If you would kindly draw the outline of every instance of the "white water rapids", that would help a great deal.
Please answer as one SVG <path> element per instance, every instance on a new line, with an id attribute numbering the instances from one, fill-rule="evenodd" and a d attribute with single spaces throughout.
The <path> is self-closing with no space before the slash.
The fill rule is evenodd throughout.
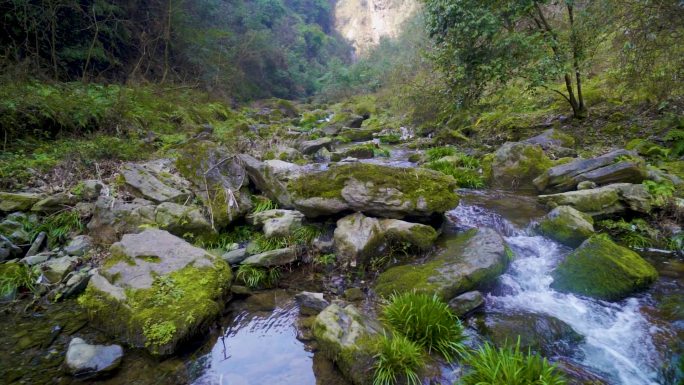
<path id="1" fill-rule="evenodd" d="M 458 227 L 492 227 L 502 233 L 516 256 L 509 269 L 500 279 L 503 294 L 490 294 L 487 298 L 486 311 L 538 313 L 549 315 L 563 321 L 584 337 L 579 354 L 571 360 L 601 374 L 613 384 L 630 385 L 647 385 L 658 384 L 659 355 L 655 348 L 652 336 L 655 326 L 651 325 L 640 312 L 644 297 L 632 297 L 619 302 L 608 302 L 558 292 L 549 287 L 553 280 L 551 272 L 569 250 L 545 237 L 535 235 L 530 229 L 519 229 L 495 213 L 482 207 L 463 204 L 448 213 L 450 217 L 457 218 Z"/>

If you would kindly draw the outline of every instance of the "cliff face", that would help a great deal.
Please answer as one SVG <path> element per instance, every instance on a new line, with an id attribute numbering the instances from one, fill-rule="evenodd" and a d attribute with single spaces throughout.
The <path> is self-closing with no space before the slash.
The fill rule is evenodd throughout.
<path id="1" fill-rule="evenodd" d="M 338 0 L 335 6 L 335 28 L 347 39 L 351 41 L 355 49 L 355 57 L 366 55 L 370 49 L 379 43 L 382 37 L 396 37 L 401 31 L 401 24 L 407 19 L 419 8 L 418 0 Z"/>

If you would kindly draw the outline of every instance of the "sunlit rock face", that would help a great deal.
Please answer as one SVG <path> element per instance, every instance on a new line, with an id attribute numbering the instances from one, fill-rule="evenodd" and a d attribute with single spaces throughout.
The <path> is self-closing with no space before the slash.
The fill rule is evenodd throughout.
<path id="1" fill-rule="evenodd" d="M 420 3 L 416 0 L 337 0 L 335 7 L 335 29 L 353 44 L 355 51 L 354 56 L 358 58 L 368 53 L 373 46 L 378 45 L 382 37 L 396 37 L 400 34 L 403 23 L 418 10 Z"/>

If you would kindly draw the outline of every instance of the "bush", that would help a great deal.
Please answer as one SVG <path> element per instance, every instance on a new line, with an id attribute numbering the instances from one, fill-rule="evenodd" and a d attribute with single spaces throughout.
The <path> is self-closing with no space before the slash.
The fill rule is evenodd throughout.
<path id="1" fill-rule="evenodd" d="M 395 332 L 404 336 L 425 349 L 430 353 L 434 351 L 442 355 L 446 360 L 451 361 L 463 351 L 463 327 L 458 319 L 446 304 L 435 295 L 422 294 L 413 292 L 399 294 L 394 294 L 390 297 L 389 302 L 383 309 L 382 318 Z"/>
<path id="2" fill-rule="evenodd" d="M 425 360 L 424 353 L 421 347 L 412 341 L 401 335 L 390 337 L 383 335 L 377 341 L 374 370 L 375 369 L 373 385 L 393 385 L 402 380 L 408 385 L 420 385 L 421 381 L 419 375 L 420 371 L 425 367 Z"/>
<path id="3" fill-rule="evenodd" d="M 564 385 L 565 380 L 556 367 L 540 356 L 529 352 L 525 354 L 520 351 L 520 343 L 519 339 L 514 347 L 506 347 L 497 349 L 488 342 L 477 350 L 469 352 L 464 355 L 464 362 L 470 369 L 461 379 L 459 384 L 464 385 Z"/>

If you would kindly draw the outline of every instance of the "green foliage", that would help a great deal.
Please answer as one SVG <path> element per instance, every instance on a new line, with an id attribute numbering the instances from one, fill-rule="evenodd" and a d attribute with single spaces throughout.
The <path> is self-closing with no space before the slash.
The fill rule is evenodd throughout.
<path id="1" fill-rule="evenodd" d="M 389 301 L 382 311 L 382 319 L 397 333 L 404 336 L 424 348 L 430 353 L 435 352 L 439 353 L 448 361 L 452 361 L 456 354 L 461 354 L 464 348 L 462 342 L 464 338 L 463 333 L 463 328 L 460 322 L 447 305 L 435 295 L 408 292 L 401 294 L 394 294 L 390 296 Z"/>
<path id="2" fill-rule="evenodd" d="M 30 231 L 31 238 L 33 238 L 39 233 L 44 231 L 47 233 L 48 241 L 48 246 L 51 248 L 62 244 L 67 240 L 70 235 L 81 232 L 85 229 L 85 225 L 82 221 L 78 212 L 74 210 L 67 210 L 58 212 L 45 217 L 40 224 Z"/>
<path id="3" fill-rule="evenodd" d="M 520 351 L 520 338 L 515 346 L 511 347 L 496 348 L 489 343 L 485 344 L 477 350 L 464 354 L 464 363 L 470 368 L 457 384 L 461 385 L 563 385 L 567 382 L 564 377 L 556 367 L 540 356 L 529 352 L 525 354 Z"/>
<path id="4" fill-rule="evenodd" d="M 324 254 L 318 255 L 314 257 L 314 263 L 320 265 L 325 266 L 329 266 L 333 265 L 336 261 L 336 255 L 332 253 L 328 253 L 330 254 Z"/>
<path id="5" fill-rule="evenodd" d="M 643 182 L 643 185 L 654 198 L 654 203 L 661 206 L 665 204 L 673 195 L 676 189 L 672 182 L 666 180 L 659 182 L 648 180 Z"/>
<path id="6" fill-rule="evenodd" d="M 7 263 L 0 265 L 0 298 L 12 295 L 19 289 L 24 288 L 32 292 L 36 291 L 35 283 L 37 278 L 37 274 L 32 269 L 25 265 L 20 263 Z"/>
<path id="7" fill-rule="evenodd" d="M 681 233 L 674 235 L 668 240 L 668 244 L 667 245 L 668 249 L 678 252 L 680 254 L 684 254 L 684 233 Z"/>
<path id="8" fill-rule="evenodd" d="M 444 146 L 442 147 L 433 147 L 428 149 L 425 153 L 428 161 L 435 161 L 448 156 L 455 156 L 458 152 L 456 148 L 449 146 Z"/>
<path id="9" fill-rule="evenodd" d="M 481 188 L 485 186 L 484 179 L 479 170 L 467 167 L 457 165 L 461 162 L 456 162 L 448 160 L 439 160 L 430 162 L 424 165 L 424 167 L 443 173 L 443 174 L 452 176 L 456 181 L 459 187 L 476 188 Z M 468 157 L 468 162 L 473 161 L 479 163 L 476 159 Z"/>
<path id="10" fill-rule="evenodd" d="M 422 384 L 419 374 L 426 364 L 422 348 L 414 342 L 402 335 L 398 335 L 389 337 L 384 334 L 378 338 L 375 348 L 377 352 L 375 356 L 374 373 L 373 385 L 394 385 L 400 383 L 401 380 L 408 385 L 418 385 Z"/>
<path id="11" fill-rule="evenodd" d="M 254 237 L 255 232 L 252 227 L 243 225 L 233 227 L 229 232 L 219 234 L 216 238 L 208 240 L 201 239 L 195 244 L 199 247 L 206 249 L 219 249 L 226 250 L 235 243 L 240 244 L 247 242 Z"/>
<path id="12" fill-rule="evenodd" d="M 665 135 L 664 139 L 671 147 L 672 155 L 676 157 L 684 155 L 684 129 L 672 129 Z"/>
<path id="13" fill-rule="evenodd" d="M 659 237 L 659 232 L 653 228 L 644 220 L 638 218 L 628 222 L 622 218 L 616 221 L 610 220 L 603 220 L 596 223 L 598 229 L 605 231 L 613 238 L 626 245 L 631 248 L 641 248 L 652 247 Z"/>
<path id="14" fill-rule="evenodd" d="M 262 287 L 266 287 L 268 288 L 276 286 L 280 277 L 280 271 L 278 267 L 266 268 L 244 264 L 239 266 L 236 275 L 236 279 L 242 282 L 250 288 L 254 289 Z"/>
<path id="15" fill-rule="evenodd" d="M 252 213 L 257 213 L 269 210 L 277 209 L 278 207 L 277 203 L 273 202 L 273 201 L 266 197 L 258 196 L 253 196 L 252 200 L 253 206 Z"/>

